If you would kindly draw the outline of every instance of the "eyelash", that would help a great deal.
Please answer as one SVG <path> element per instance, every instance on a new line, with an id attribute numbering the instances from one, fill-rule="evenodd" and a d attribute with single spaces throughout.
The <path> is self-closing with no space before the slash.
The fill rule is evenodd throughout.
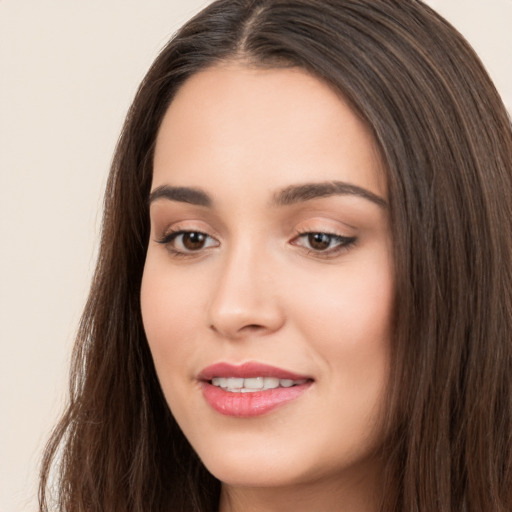
<path id="1" fill-rule="evenodd" d="M 357 237 L 349 237 L 332 233 L 320 231 L 297 231 L 294 238 L 290 243 L 295 246 L 301 247 L 310 255 L 317 257 L 326 258 L 335 257 L 340 253 L 349 250 L 357 241 Z M 186 249 L 178 249 L 173 246 L 173 242 L 181 236 L 190 235 L 198 235 L 214 241 L 219 244 L 215 239 L 206 233 L 199 231 L 178 229 L 180 230 L 170 231 L 156 241 L 160 244 L 164 245 L 171 253 L 173 257 L 182 258 L 197 256 L 204 250 L 216 245 L 213 244 L 205 247 L 201 247 L 196 250 Z M 312 248 L 308 248 L 296 242 L 300 239 L 306 239 L 311 246 L 311 241 L 309 237 L 319 235 L 328 238 L 329 245 L 334 241 L 335 247 L 329 247 L 325 250 L 320 250 Z"/>
<path id="2" fill-rule="evenodd" d="M 207 239 L 215 240 L 214 238 L 204 232 L 192 230 L 172 230 L 168 232 L 161 238 L 156 241 L 160 244 L 164 245 L 171 253 L 175 257 L 182 257 L 184 258 L 197 255 L 200 252 L 206 248 L 202 247 L 195 251 L 194 250 L 180 249 L 175 248 L 172 243 L 180 236 L 189 235 L 198 235 L 203 236 Z"/>
<path id="3" fill-rule="evenodd" d="M 348 251 L 357 241 L 357 237 L 350 237 L 328 232 L 320 231 L 297 231 L 294 239 L 292 242 L 293 245 L 299 245 L 295 242 L 299 239 L 306 239 L 310 243 L 309 237 L 318 235 L 326 237 L 329 239 L 329 246 L 333 241 L 337 243 L 333 246 L 325 250 L 318 250 L 311 248 L 303 247 L 307 252 L 308 255 L 312 255 L 318 257 L 328 258 L 336 256 L 342 252 Z"/>

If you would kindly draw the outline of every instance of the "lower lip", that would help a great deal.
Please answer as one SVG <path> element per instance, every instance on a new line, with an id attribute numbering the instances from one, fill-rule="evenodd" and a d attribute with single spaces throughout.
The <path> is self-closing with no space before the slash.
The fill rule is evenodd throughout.
<path id="1" fill-rule="evenodd" d="M 226 391 L 219 387 L 213 385 L 208 382 L 202 382 L 202 389 L 203 395 L 210 406 L 216 411 L 223 415 L 237 417 L 246 418 L 259 416 L 269 412 L 301 396 L 310 386 L 311 382 L 286 388 L 282 387 L 260 391 L 243 393 Z"/>

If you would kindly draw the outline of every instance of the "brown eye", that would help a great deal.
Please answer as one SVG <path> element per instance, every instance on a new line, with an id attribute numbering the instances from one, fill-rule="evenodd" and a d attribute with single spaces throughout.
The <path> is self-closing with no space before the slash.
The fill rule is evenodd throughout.
<path id="1" fill-rule="evenodd" d="M 177 255 L 184 255 L 196 252 L 197 253 L 203 250 L 213 247 L 217 247 L 219 243 L 216 239 L 205 233 L 197 231 L 181 231 L 172 232 L 166 235 L 161 239 L 157 241 L 168 248 L 173 253 Z"/>
<path id="2" fill-rule="evenodd" d="M 208 237 L 204 233 L 198 232 L 188 232 L 182 234 L 182 243 L 184 248 L 191 251 L 195 251 L 203 248 L 205 244 Z"/>
<path id="3" fill-rule="evenodd" d="M 315 250 L 321 251 L 325 250 L 329 248 L 332 240 L 334 237 L 325 233 L 310 233 L 306 236 L 308 237 L 308 242 L 311 248 Z"/>
<path id="4" fill-rule="evenodd" d="M 292 244 L 302 247 L 310 253 L 325 256 L 334 256 L 344 250 L 348 250 L 356 241 L 356 237 L 349 237 L 326 232 L 306 232 L 301 234 L 292 241 Z"/>

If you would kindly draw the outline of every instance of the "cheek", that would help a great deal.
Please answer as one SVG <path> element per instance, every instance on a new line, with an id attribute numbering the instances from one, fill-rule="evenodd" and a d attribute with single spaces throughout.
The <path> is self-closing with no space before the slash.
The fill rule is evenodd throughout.
<path id="1" fill-rule="evenodd" d="M 160 369 L 165 366 L 166 369 L 170 369 L 192 353 L 195 346 L 192 342 L 192 337 L 199 327 L 200 321 L 197 313 L 200 309 L 197 307 L 198 297 L 197 291 L 192 287 L 183 286 L 179 279 L 175 276 L 171 279 L 162 268 L 153 264 L 150 259 L 145 266 L 141 289 L 141 311 L 145 332 L 157 371 L 161 377 Z M 165 371 L 165 376 L 173 373 Z"/>
<path id="2" fill-rule="evenodd" d="M 365 351 L 388 340 L 389 336 L 393 298 L 393 282 L 390 267 L 385 261 L 378 265 L 362 264 L 345 271 L 332 275 L 329 280 L 320 280 L 321 285 L 314 281 L 303 283 L 302 291 L 298 289 L 293 293 L 295 310 L 303 312 L 296 317 L 304 319 L 303 326 L 311 333 L 311 339 L 317 339 L 321 344 L 332 345 L 333 350 L 337 347 Z M 332 343 L 335 338 L 339 339 L 340 343 Z"/>
<path id="3" fill-rule="evenodd" d="M 306 283 L 307 294 L 295 292 L 294 307 L 297 312 L 296 316 L 300 321 L 300 330 L 304 338 L 308 340 L 312 347 L 311 357 L 315 358 L 328 376 L 329 385 L 339 393 L 340 400 L 344 405 L 339 411 L 355 411 L 373 404 L 377 405 L 381 402 L 389 375 L 392 309 L 394 290 L 390 265 L 384 263 L 377 265 L 363 264 L 360 271 L 342 272 L 320 288 L 312 283 Z"/>
<path id="4" fill-rule="evenodd" d="M 199 349 L 193 338 L 199 327 L 200 321 L 197 313 L 199 309 L 197 305 L 198 299 L 197 290 L 192 286 L 188 286 L 180 281 L 179 276 L 170 276 L 165 266 L 148 258 L 144 271 L 141 288 L 141 309 L 144 328 L 160 385 L 168 405 L 176 417 L 183 417 L 186 410 L 186 400 L 183 404 L 183 397 L 190 396 L 189 383 L 193 377 L 183 363 L 195 359 Z"/>

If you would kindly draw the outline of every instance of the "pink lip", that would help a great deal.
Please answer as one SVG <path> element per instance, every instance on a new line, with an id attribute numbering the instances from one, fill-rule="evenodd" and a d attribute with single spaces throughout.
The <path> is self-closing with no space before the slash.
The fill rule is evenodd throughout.
<path id="1" fill-rule="evenodd" d="M 216 411 L 224 415 L 245 418 L 260 416 L 285 404 L 301 396 L 311 385 L 313 381 L 310 377 L 293 373 L 276 367 L 254 362 L 250 362 L 239 365 L 234 365 L 227 363 L 219 363 L 209 366 L 201 371 L 198 377 L 200 382 L 203 395 L 208 404 Z M 247 393 L 229 392 L 211 384 L 210 380 L 215 377 L 236 377 L 240 378 L 263 377 L 272 377 L 297 381 L 306 380 L 304 383 L 287 388 L 282 387 L 254 392 Z"/>

